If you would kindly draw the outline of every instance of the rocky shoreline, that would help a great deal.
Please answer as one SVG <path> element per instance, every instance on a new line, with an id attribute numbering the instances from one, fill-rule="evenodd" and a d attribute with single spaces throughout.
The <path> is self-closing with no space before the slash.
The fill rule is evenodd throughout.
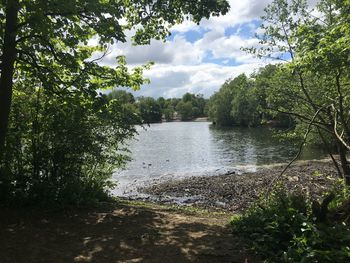
<path id="1" fill-rule="evenodd" d="M 263 166 L 258 168 L 256 172 L 239 174 L 234 173 L 225 175 L 198 177 L 156 183 L 150 186 L 143 187 L 139 187 L 138 191 L 143 194 L 150 195 L 146 199 L 157 203 L 168 204 L 181 204 L 211 210 L 223 210 L 233 212 L 239 212 L 246 208 L 259 197 L 259 195 L 268 189 L 273 179 L 281 173 L 286 164 Z M 335 169 L 330 160 L 322 160 L 320 161 L 300 161 L 293 164 L 281 178 L 280 181 L 291 191 L 301 191 L 314 199 L 320 198 L 323 192 L 333 188 L 336 184 L 338 177 Z"/>

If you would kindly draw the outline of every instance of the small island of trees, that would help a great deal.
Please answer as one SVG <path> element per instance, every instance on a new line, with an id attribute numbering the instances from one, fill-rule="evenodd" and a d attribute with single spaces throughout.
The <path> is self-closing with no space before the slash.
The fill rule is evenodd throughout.
<path id="1" fill-rule="evenodd" d="M 204 99 L 202 95 L 198 94 L 197 95 L 189 93 L 184 94 L 181 98 L 172 98 L 166 99 L 162 97 L 155 99 L 151 97 L 142 97 L 134 98 L 132 93 L 122 90 L 114 90 L 107 95 L 108 100 L 114 100 L 118 101 L 124 105 L 136 115 L 140 117 L 140 123 L 158 123 L 164 121 L 170 122 L 171 121 L 191 121 L 199 118 L 203 118 L 207 117 L 207 104 L 208 100 Z"/>

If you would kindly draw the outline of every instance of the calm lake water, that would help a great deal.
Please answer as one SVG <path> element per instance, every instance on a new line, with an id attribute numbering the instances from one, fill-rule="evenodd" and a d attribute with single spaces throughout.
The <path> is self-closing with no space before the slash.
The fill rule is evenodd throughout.
<path id="1" fill-rule="evenodd" d="M 174 122 L 170 123 L 153 124 L 145 130 L 139 127 L 139 135 L 129 143 L 133 161 L 128 164 L 125 170 L 115 172 L 113 178 L 118 181 L 118 186 L 113 193 L 117 195 L 135 195 L 135 187 L 155 181 L 192 176 L 206 176 L 222 174 L 234 171 L 238 172 L 253 171 L 260 165 L 287 162 L 293 158 L 297 152 L 297 146 L 281 141 L 273 136 L 273 130 L 266 128 L 231 128 L 221 129 L 214 127 L 208 122 Z M 315 149 L 305 149 L 300 159 L 318 159 L 326 156 L 322 151 Z"/>

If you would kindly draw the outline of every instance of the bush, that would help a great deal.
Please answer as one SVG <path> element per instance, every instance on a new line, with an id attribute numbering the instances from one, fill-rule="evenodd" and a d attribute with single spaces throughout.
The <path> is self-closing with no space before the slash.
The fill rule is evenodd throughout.
<path id="1" fill-rule="evenodd" d="M 301 194 L 289 193 L 281 187 L 277 187 L 266 201 L 259 201 L 249 209 L 242 215 L 233 218 L 231 224 L 235 233 L 245 238 L 250 248 L 269 262 L 348 262 L 350 259 L 350 227 L 344 222 L 320 222 L 313 213 L 311 202 Z M 337 194 L 336 199 L 344 197 Z"/>
<path id="2" fill-rule="evenodd" d="M 6 142 L 6 151 L 0 167 L 2 176 L 0 180 L 0 197 L 2 202 L 48 203 L 69 204 L 78 205 L 95 202 L 108 198 L 108 191 L 113 185 L 110 178 L 114 169 L 122 166 L 128 161 L 127 150 L 124 146 L 125 141 L 136 133 L 134 123 L 140 123 L 138 116 L 131 110 L 123 104 L 115 100 L 109 100 L 96 92 L 86 92 L 75 89 L 52 92 L 48 89 L 35 89 L 31 87 L 23 87 L 15 91 L 8 135 Z"/>

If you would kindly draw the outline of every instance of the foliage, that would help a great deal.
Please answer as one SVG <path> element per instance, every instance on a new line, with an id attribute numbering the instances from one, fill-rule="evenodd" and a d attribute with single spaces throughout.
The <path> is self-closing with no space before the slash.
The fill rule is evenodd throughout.
<path id="1" fill-rule="evenodd" d="M 176 111 L 176 108 L 181 99 L 177 98 L 170 98 L 165 100 L 165 99 L 161 97 L 161 98 L 158 99 L 158 101 L 161 100 L 161 104 L 163 116 L 166 121 L 169 122 L 174 120 L 177 118 L 178 114 Z"/>
<path id="2" fill-rule="evenodd" d="M 246 126 L 256 125 L 259 124 L 257 106 L 258 106 L 256 97 L 252 87 L 252 84 L 245 75 L 241 75 L 234 79 L 234 83 L 232 83 L 234 90 L 234 94 L 232 102 L 231 116 L 233 117 L 235 123 L 239 125 Z"/>
<path id="3" fill-rule="evenodd" d="M 109 100 L 113 100 L 114 99 L 119 101 L 124 104 L 131 104 L 135 103 L 135 99 L 132 93 L 128 92 L 124 90 L 113 89 L 110 93 L 108 93 L 107 97 Z"/>
<path id="4" fill-rule="evenodd" d="M 219 91 L 220 92 L 215 93 L 209 100 L 208 105 L 208 111 L 209 117 L 213 122 L 213 123 L 218 125 L 221 126 L 227 126 L 231 125 L 235 122 L 234 121 L 230 113 L 231 113 L 232 103 L 232 92 L 231 90 L 228 82 L 226 82 Z"/>
<path id="5" fill-rule="evenodd" d="M 136 133 L 133 123 L 138 122 L 137 117 L 129 108 L 115 100 L 108 101 L 106 97 L 96 93 L 90 94 L 75 90 L 71 90 L 69 94 L 51 93 L 48 89 L 28 87 L 21 87 L 20 91 L 16 89 L 13 104 L 13 108 L 6 147 L 6 152 L 3 164 L 6 175 L 7 183 L 1 185 L 2 198 L 17 200 L 25 200 L 29 202 L 48 202 L 76 204 L 87 202 L 92 202 L 106 198 L 106 190 L 113 185 L 109 180 L 113 168 L 123 166 L 128 159 L 127 152 L 123 145 L 125 141 Z M 6 197 L 5 192 L 9 193 Z"/>
<path id="6" fill-rule="evenodd" d="M 350 2 L 343 0 L 321 0 L 316 8 L 316 12 L 311 12 L 304 0 L 274 0 L 265 10 L 262 28 L 264 33 L 259 35 L 260 41 L 260 46 L 245 49 L 261 57 L 269 57 L 285 61 L 277 73 L 273 87 L 267 97 L 268 105 L 272 112 L 288 114 L 297 122 L 298 130 L 305 134 L 310 122 L 313 136 L 322 142 L 325 148 L 329 149 L 330 155 L 335 144 L 340 156 L 342 175 L 350 186 L 350 167 L 347 157 L 347 153 L 350 149 L 350 124 L 349 120 L 350 102 L 349 98 L 350 90 L 349 82 L 350 76 L 348 66 L 350 62 L 350 51 L 349 47 L 350 31 L 348 14 Z"/>
<path id="7" fill-rule="evenodd" d="M 184 94 L 182 98 L 173 98 L 165 99 L 161 97 L 156 100 L 151 97 L 140 97 L 135 100 L 134 96 L 130 93 L 123 90 L 114 90 L 106 96 L 110 99 L 115 99 L 126 105 L 138 115 L 139 115 L 144 123 L 159 123 L 164 119 L 167 121 L 172 121 L 178 117 L 183 121 L 187 121 L 192 120 L 198 117 L 206 117 L 205 109 L 208 101 L 201 95 L 196 95 L 189 93 Z"/>
<path id="8" fill-rule="evenodd" d="M 281 114 L 271 114 L 269 108 L 270 104 L 269 100 L 271 91 L 275 84 L 274 82 L 279 66 L 269 65 L 261 69 L 256 73 L 252 74 L 249 78 L 243 74 L 233 79 L 226 82 L 219 91 L 210 98 L 208 105 L 209 116 L 214 123 L 220 126 L 231 126 L 235 125 L 242 126 L 256 126 L 271 121 L 275 121 L 275 125 L 291 127 L 293 123 L 285 120 L 285 116 Z"/>
<path id="9" fill-rule="evenodd" d="M 202 95 L 198 94 L 197 95 L 189 93 L 185 93 L 181 99 L 175 98 L 165 99 L 162 97 L 158 98 L 157 101 L 161 107 L 162 115 L 166 121 L 170 121 L 174 120 L 178 115 L 182 121 L 187 121 L 192 120 L 199 117 L 206 117 L 205 109 L 207 102 L 206 98 L 205 100 Z"/>
<path id="10" fill-rule="evenodd" d="M 133 116 L 130 120 L 132 124 L 136 125 L 140 125 L 144 122 L 140 113 L 140 110 L 132 93 L 122 90 L 115 89 L 108 93 L 107 98 L 110 101 L 115 100 L 122 105 L 124 106 L 122 107 L 128 111 L 129 111 L 130 115 Z"/>
<path id="11" fill-rule="evenodd" d="M 151 64 L 130 68 L 126 64 L 126 59 L 122 56 L 116 57 L 116 67 L 103 66 L 99 62 L 107 53 L 111 44 L 127 41 L 127 32 L 133 33 L 132 40 L 134 44 L 148 44 L 153 39 L 166 39 L 170 27 L 187 19 L 199 23 L 200 19 L 227 13 L 229 6 L 226 0 L 195 1 L 171 0 L 146 1 L 142 0 L 129 1 L 71 0 L 64 1 L 56 0 L 45 1 L 41 0 L 15 0 L 0 2 L 0 60 L 1 64 L 0 81 L 0 191 L 1 200 L 28 200 L 46 202 L 81 203 L 88 200 L 99 200 L 106 194 L 112 169 L 122 166 L 127 159 L 123 143 L 135 133 L 133 125 L 141 122 L 132 98 L 127 93 L 113 92 L 109 99 L 96 91 L 120 87 L 129 87 L 135 90 L 149 80 L 143 78 L 143 71 L 149 68 Z"/>
<path id="12" fill-rule="evenodd" d="M 162 120 L 162 115 L 161 108 L 157 101 L 154 99 L 150 97 L 141 97 L 140 99 L 139 97 L 137 104 L 142 120 L 146 123 L 154 123 L 161 122 Z"/>
<path id="13" fill-rule="evenodd" d="M 177 104 L 176 109 L 179 114 L 180 114 L 182 122 L 183 121 L 191 120 L 193 117 L 193 107 L 191 102 L 190 101 L 184 102 L 185 101 L 181 101 Z"/>
<path id="14" fill-rule="evenodd" d="M 173 120 L 174 119 L 175 111 L 172 107 L 167 107 L 169 108 L 165 108 L 163 111 L 164 117 L 167 122 L 169 122 Z"/>
<path id="15" fill-rule="evenodd" d="M 283 188 L 276 188 L 271 194 L 267 200 L 260 200 L 242 215 L 234 217 L 231 222 L 233 228 L 235 233 L 244 237 L 253 250 L 269 262 L 346 262 L 350 260 L 350 250 L 349 246 L 350 238 L 350 227 L 344 222 L 332 222 L 332 224 L 318 223 L 311 209 L 311 202 L 301 195 L 289 193 Z M 338 203 L 338 200 L 344 200 L 344 195 L 337 195 L 336 199 L 333 203 Z M 350 196 L 349 194 L 346 199 L 349 200 Z"/>

